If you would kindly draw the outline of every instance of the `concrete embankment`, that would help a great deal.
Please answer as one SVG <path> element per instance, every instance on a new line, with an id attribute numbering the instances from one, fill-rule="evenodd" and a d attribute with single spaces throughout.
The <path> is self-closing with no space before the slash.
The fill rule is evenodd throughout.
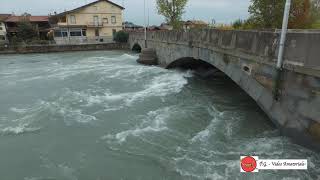
<path id="1" fill-rule="evenodd" d="M 125 50 L 129 49 L 129 45 L 125 43 L 106 43 L 104 44 L 89 44 L 69 45 L 34 45 L 22 46 L 18 46 L 0 47 L 0 54 L 18 54 L 37 53 L 41 53 L 60 52 L 79 51 L 83 51 L 104 50 Z"/>

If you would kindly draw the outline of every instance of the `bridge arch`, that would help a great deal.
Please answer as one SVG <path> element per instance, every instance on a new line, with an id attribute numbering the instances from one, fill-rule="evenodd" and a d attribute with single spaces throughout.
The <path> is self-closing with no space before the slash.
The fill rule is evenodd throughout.
<path id="1" fill-rule="evenodd" d="M 138 44 L 140 43 L 136 43 L 132 46 L 131 50 L 135 52 L 140 53 L 142 49 L 142 47 Z"/>
<path id="2" fill-rule="evenodd" d="M 194 57 L 182 57 L 184 58 L 180 58 L 172 62 L 166 66 L 166 69 L 181 68 L 186 69 L 190 69 L 205 68 L 207 69 L 214 68 L 216 67 L 214 66 L 208 62 L 207 62 L 203 60 L 197 59 L 192 58 Z"/>
<path id="3" fill-rule="evenodd" d="M 199 59 L 195 59 L 191 57 L 182 57 L 184 58 L 180 58 L 172 62 L 164 68 L 169 69 L 174 69 L 178 68 L 181 69 L 194 70 L 196 74 L 204 78 L 212 77 L 213 76 L 217 76 L 222 77 L 220 76 L 228 77 L 227 75 L 213 65 L 206 61 Z"/>

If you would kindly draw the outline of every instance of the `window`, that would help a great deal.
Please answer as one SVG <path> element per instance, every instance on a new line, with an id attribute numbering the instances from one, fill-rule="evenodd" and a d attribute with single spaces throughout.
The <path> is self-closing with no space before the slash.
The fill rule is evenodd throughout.
<path id="1" fill-rule="evenodd" d="M 112 16 L 111 18 L 111 22 L 112 24 L 116 24 L 116 16 Z"/>
<path id="2" fill-rule="evenodd" d="M 81 36 L 81 31 L 70 31 L 70 36 Z"/>
<path id="3" fill-rule="evenodd" d="M 75 15 L 70 15 L 70 23 L 72 24 L 76 24 L 76 20 Z"/>
<path id="4" fill-rule="evenodd" d="M 61 31 L 55 31 L 54 33 L 54 37 L 61 37 Z"/>
<path id="5" fill-rule="evenodd" d="M 1 35 L 0 36 L 0 40 L 5 40 L 5 36 Z"/>
<path id="6" fill-rule="evenodd" d="M 95 29 L 95 36 L 99 36 L 99 29 Z"/>
<path id="7" fill-rule="evenodd" d="M 64 37 L 68 37 L 68 32 L 66 31 L 61 31 L 61 36 Z"/>
<path id="8" fill-rule="evenodd" d="M 82 36 L 82 29 L 71 29 L 70 32 L 70 36 Z"/>
<path id="9" fill-rule="evenodd" d="M 93 18 L 94 22 L 94 25 L 97 26 L 99 25 L 99 17 L 98 16 L 94 16 Z"/>
<path id="10" fill-rule="evenodd" d="M 60 29 L 62 30 L 57 30 L 54 32 L 54 36 L 57 37 L 68 37 L 68 33 L 67 29 Z"/>
<path id="11" fill-rule="evenodd" d="M 58 20 L 62 23 L 66 23 L 67 21 L 66 20 L 66 16 L 62 17 Z"/>
<path id="12" fill-rule="evenodd" d="M 108 24 L 108 18 L 103 18 L 103 24 Z"/>
<path id="13" fill-rule="evenodd" d="M 4 27 L 0 26 L 0 30 L 3 30 L 3 28 Z M 1 24 L 0 23 L 0 25 L 1 25 Z"/>

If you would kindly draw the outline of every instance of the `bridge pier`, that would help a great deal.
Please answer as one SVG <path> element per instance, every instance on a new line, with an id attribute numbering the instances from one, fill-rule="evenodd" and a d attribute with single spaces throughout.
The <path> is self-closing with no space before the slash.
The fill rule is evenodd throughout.
<path id="1" fill-rule="evenodd" d="M 203 61 L 215 67 L 227 75 L 243 89 L 250 96 L 254 99 L 261 108 L 281 131 L 285 135 L 289 136 L 296 142 L 300 144 L 311 148 L 320 150 L 320 62 L 318 57 L 320 57 L 320 32 L 293 31 L 288 33 L 287 42 L 285 46 L 284 63 L 284 69 L 280 81 L 281 85 L 279 88 L 279 100 L 275 100 L 273 92 L 275 85 L 275 77 L 277 73 L 276 66 L 276 56 L 278 51 L 279 33 L 275 32 L 243 31 L 227 31 L 211 29 L 212 30 L 195 30 L 187 32 L 172 31 L 158 32 L 150 32 L 148 35 L 148 47 L 155 49 L 158 57 L 158 61 L 159 65 L 165 68 L 169 68 L 180 62 L 182 58 L 199 62 Z M 130 46 L 137 44 L 143 45 L 144 39 L 143 34 L 135 33 L 131 33 L 129 39 Z M 188 62 L 186 66 L 194 66 Z"/>
<path id="2" fill-rule="evenodd" d="M 158 60 L 156 52 L 156 50 L 151 48 L 145 48 L 145 50 L 144 48 L 139 56 L 139 59 L 137 61 L 138 63 L 146 65 L 158 65 Z"/>

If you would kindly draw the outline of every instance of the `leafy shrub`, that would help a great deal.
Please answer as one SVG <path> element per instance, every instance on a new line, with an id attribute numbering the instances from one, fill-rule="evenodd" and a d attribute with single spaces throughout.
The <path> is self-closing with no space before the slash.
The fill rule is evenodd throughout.
<path id="1" fill-rule="evenodd" d="M 241 29 L 243 27 L 244 23 L 244 21 L 240 19 L 236 20 L 236 21 L 232 23 L 233 28 L 237 29 Z"/>
<path id="2" fill-rule="evenodd" d="M 37 37 L 38 37 L 37 31 L 36 30 L 34 26 L 27 20 L 23 20 L 19 22 L 18 21 L 17 30 L 17 34 L 18 38 L 23 40 L 25 41 L 33 39 Z"/>
<path id="3" fill-rule="evenodd" d="M 129 34 L 127 32 L 123 31 L 119 31 L 115 33 L 114 37 L 114 41 L 121 43 L 125 43 L 128 42 Z"/>
<path id="4" fill-rule="evenodd" d="M 20 45 L 23 41 L 21 39 L 14 35 L 14 37 L 13 35 L 10 39 L 10 43 L 15 46 Z"/>

